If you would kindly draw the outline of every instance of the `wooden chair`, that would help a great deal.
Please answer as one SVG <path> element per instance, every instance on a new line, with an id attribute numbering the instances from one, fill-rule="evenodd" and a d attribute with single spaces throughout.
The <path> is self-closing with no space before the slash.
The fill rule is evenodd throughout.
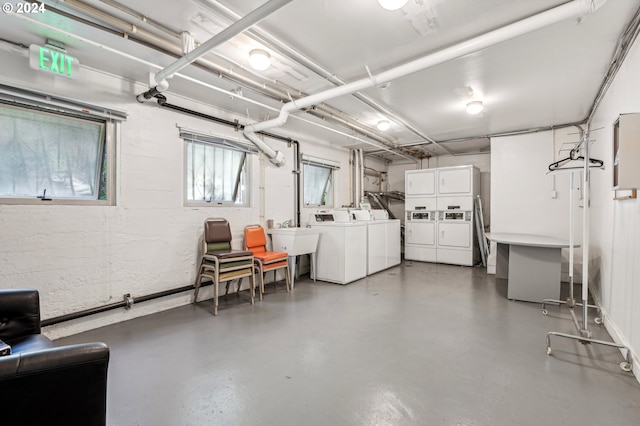
<path id="1" fill-rule="evenodd" d="M 229 284 L 233 279 L 238 279 L 237 291 L 239 291 L 243 277 L 250 277 L 250 284 L 251 304 L 254 304 L 255 282 L 253 266 L 253 254 L 249 251 L 231 249 L 232 236 L 228 221 L 223 218 L 207 218 L 204 225 L 202 253 L 195 284 L 194 303 L 196 303 L 201 282 L 205 279 L 213 280 L 214 286 L 214 315 L 218 314 L 219 282 L 227 282 L 225 296 L 228 292 Z"/>
<path id="2" fill-rule="evenodd" d="M 288 260 L 288 254 L 285 252 L 277 252 L 267 251 L 267 243 L 264 229 L 259 225 L 250 225 L 245 228 L 244 233 L 245 249 L 251 251 L 254 257 L 254 266 L 256 271 L 260 276 L 259 287 L 261 301 L 264 293 L 264 274 L 270 271 L 274 271 L 274 284 L 276 280 L 276 271 L 279 269 L 284 269 L 286 286 L 288 292 L 290 289 L 290 284 Z"/>

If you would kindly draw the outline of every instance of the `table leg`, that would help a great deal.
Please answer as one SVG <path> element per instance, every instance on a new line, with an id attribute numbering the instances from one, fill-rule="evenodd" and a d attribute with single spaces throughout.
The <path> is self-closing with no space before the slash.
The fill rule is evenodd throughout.
<path id="1" fill-rule="evenodd" d="M 509 271 L 509 245 L 505 244 L 497 243 L 496 264 L 496 279 L 508 279 Z"/>
<path id="2" fill-rule="evenodd" d="M 545 299 L 560 300 L 561 263 L 561 248 L 543 247 L 533 247 L 517 245 L 510 245 L 509 254 L 508 287 L 508 298 L 517 300 L 540 303 Z"/>

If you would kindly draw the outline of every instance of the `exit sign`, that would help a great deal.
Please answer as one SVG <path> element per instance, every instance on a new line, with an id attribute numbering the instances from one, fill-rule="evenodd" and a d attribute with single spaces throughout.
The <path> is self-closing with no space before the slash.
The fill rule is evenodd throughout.
<path id="1" fill-rule="evenodd" d="M 79 60 L 52 46 L 41 46 L 33 44 L 30 47 L 29 64 L 31 68 L 73 79 L 78 77 L 80 66 Z"/>

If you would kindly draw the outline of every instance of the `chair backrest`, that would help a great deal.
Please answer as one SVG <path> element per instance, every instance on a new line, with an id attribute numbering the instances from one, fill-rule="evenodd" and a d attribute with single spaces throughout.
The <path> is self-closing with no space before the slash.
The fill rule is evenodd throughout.
<path id="1" fill-rule="evenodd" d="M 222 251 L 231 249 L 231 244 L 232 236 L 229 224 L 227 220 L 223 218 L 209 218 L 205 220 L 204 229 L 203 242 L 207 252 Z"/>
<path id="2" fill-rule="evenodd" d="M 245 241 L 245 248 L 255 254 L 259 253 L 266 252 L 266 245 L 267 243 L 265 235 L 264 230 L 260 225 L 252 225 L 245 227 L 244 233 Z"/>
<path id="3" fill-rule="evenodd" d="M 2 289 L 0 292 L 0 340 L 9 341 L 13 339 L 29 335 L 41 333 L 41 321 L 40 314 L 39 291 L 30 289 Z"/>

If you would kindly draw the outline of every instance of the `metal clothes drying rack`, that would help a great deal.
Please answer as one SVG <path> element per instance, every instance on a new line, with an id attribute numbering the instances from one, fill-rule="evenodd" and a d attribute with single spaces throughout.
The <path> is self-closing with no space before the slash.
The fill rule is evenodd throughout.
<path id="1" fill-rule="evenodd" d="M 578 335 L 556 332 L 548 332 L 546 338 L 548 355 L 552 355 L 551 342 L 551 335 L 576 340 L 583 344 L 597 344 L 625 349 L 626 353 L 625 361 L 620 363 L 620 368 L 624 371 L 629 372 L 633 369 L 630 351 L 627 346 L 613 342 L 592 339 L 592 334 L 588 327 L 588 308 L 595 308 L 600 315 L 599 306 L 588 304 L 589 225 L 590 193 L 590 168 L 603 168 L 603 161 L 589 158 L 589 133 L 581 130 L 580 140 L 570 152 L 569 157 L 551 164 L 549 168 L 549 173 L 560 172 L 570 172 L 570 219 L 569 278 L 570 292 L 569 297 L 566 301 L 549 299 L 542 300 L 542 313 L 547 316 L 546 304 L 551 303 L 560 305 L 565 303 L 569 309 L 577 331 Z M 583 170 L 583 235 L 582 252 L 583 256 L 582 263 L 582 303 L 577 303 L 574 297 L 573 286 L 574 243 L 573 218 L 573 198 L 574 172 Z M 578 320 L 574 311 L 575 306 L 582 307 L 582 325 Z M 599 315 L 594 321 L 598 324 L 602 324 L 602 319 Z M 582 146 L 585 155 L 579 155 Z"/>

